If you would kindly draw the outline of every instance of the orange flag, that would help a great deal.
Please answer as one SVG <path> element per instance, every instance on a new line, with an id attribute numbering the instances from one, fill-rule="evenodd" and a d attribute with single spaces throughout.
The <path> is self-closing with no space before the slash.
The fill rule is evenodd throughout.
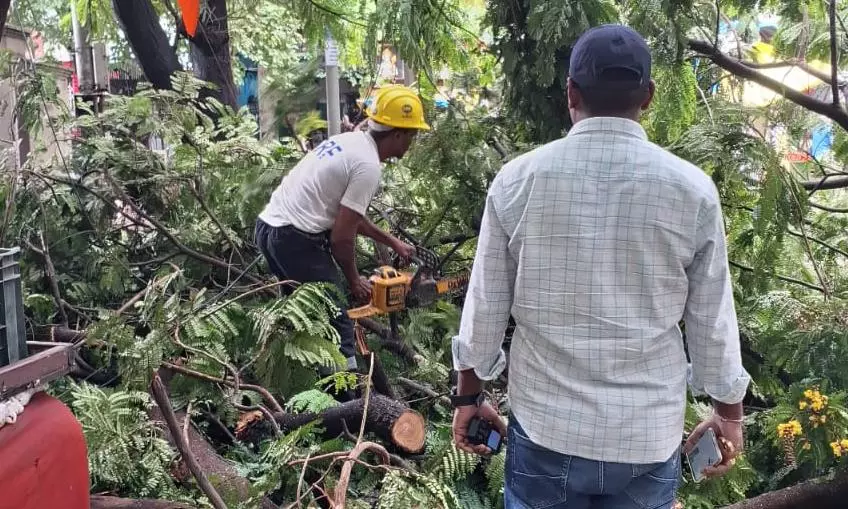
<path id="1" fill-rule="evenodd" d="M 182 13 L 182 18 L 187 34 L 191 37 L 195 36 L 197 26 L 199 18 L 200 8 L 200 0 L 176 0 Z"/>

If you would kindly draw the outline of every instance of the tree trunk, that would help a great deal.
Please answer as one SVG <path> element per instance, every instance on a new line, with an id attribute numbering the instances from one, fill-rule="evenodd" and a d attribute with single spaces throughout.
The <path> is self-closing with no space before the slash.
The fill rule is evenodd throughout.
<path id="1" fill-rule="evenodd" d="M 112 0 L 113 10 L 118 23 L 124 33 L 131 48 L 150 83 L 157 89 L 171 89 L 171 76 L 182 68 L 164 30 L 159 23 L 159 16 L 155 11 L 150 0 Z"/>
<path id="2" fill-rule="evenodd" d="M 196 77 L 213 85 L 218 89 L 210 91 L 210 95 L 216 98 L 224 104 L 237 109 L 237 99 L 233 77 L 226 5 L 225 0 L 207 0 L 206 5 L 208 10 L 201 18 L 195 37 L 190 38 L 191 46 L 191 57 Z"/>
<path id="3" fill-rule="evenodd" d="M 421 453 L 424 447 L 426 432 L 426 422 L 419 413 L 407 407 L 402 403 L 372 392 L 369 403 L 365 429 L 376 434 L 380 438 L 395 445 L 405 452 L 412 453 Z M 275 418 L 284 432 L 298 428 L 316 420 L 320 421 L 319 426 L 325 429 L 326 436 L 340 436 L 344 431 L 343 420 L 349 430 L 354 433 L 360 428 L 364 405 L 364 399 L 356 399 L 331 408 L 320 414 L 309 413 L 295 414 L 276 414 Z"/>
<path id="4" fill-rule="evenodd" d="M 148 80 L 156 89 L 172 89 L 171 78 L 174 73 L 182 69 L 176 54 L 159 22 L 159 18 L 150 0 L 112 0 L 115 16 Z M 207 93 L 229 106 L 236 107 L 236 93 L 232 73 L 227 14 L 225 0 L 208 0 L 206 4 L 208 11 L 203 13 L 195 38 L 189 38 L 194 75 L 199 79 L 210 83 L 217 90 L 207 90 Z M 184 27 L 180 26 L 180 31 L 184 35 Z"/>
<path id="5" fill-rule="evenodd" d="M 93 509 L 191 509 L 191 506 L 175 502 L 155 499 L 130 499 L 108 496 L 92 495 L 90 499 L 90 508 Z"/>
<path id="6" fill-rule="evenodd" d="M 2 37 L 3 31 L 5 27 L 7 19 L 9 9 L 11 4 L 11 0 L 0 0 L 0 37 Z"/>
<path id="7" fill-rule="evenodd" d="M 794 509 L 808 507 L 818 509 L 845 509 L 848 496 L 848 474 L 842 473 L 830 482 L 819 479 L 810 480 L 779 490 L 771 492 L 725 507 L 724 509 Z"/>

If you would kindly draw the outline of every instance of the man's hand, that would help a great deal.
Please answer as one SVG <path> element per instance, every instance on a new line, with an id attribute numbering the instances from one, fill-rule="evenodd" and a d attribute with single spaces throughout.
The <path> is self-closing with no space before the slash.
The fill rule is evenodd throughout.
<path id="1" fill-rule="evenodd" d="M 692 432 L 685 443 L 684 452 L 688 453 L 694 448 L 698 441 L 707 429 L 711 428 L 715 431 L 722 456 L 722 462 L 714 467 L 706 467 L 702 473 L 709 478 L 721 476 L 728 472 L 735 462 L 735 458 L 742 452 L 744 443 L 742 423 L 723 421 L 719 415 L 715 414 L 699 424 Z"/>
<path id="2" fill-rule="evenodd" d="M 411 257 L 415 256 L 417 251 L 415 247 L 409 244 L 403 242 L 396 238 L 391 248 L 396 252 L 400 259 L 400 260 L 404 266 L 410 262 Z"/>
<path id="3" fill-rule="evenodd" d="M 487 455 L 492 452 L 486 445 L 482 444 L 473 445 L 468 442 L 467 437 L 469 424 L 472 418 L 476 416 L 484 420 L 491 422 L 504 439 L 507 437 L 507 428 L 505 423 L 492 406 L 485 401 L 481 406 L 477 407 L 472 405 L 458 407 L 454 412 L 452 428 L 454 441 L 459 448 L 467 452 L 482 455 Z"/>
<path id="4" fill-rule="evenodd" d="M 351 290 L 356 304 L 364 304 L 370 301 L 371 293 L 371 283 L 364 277 L 360 276 L 358 280 L 351 285 Z"/>

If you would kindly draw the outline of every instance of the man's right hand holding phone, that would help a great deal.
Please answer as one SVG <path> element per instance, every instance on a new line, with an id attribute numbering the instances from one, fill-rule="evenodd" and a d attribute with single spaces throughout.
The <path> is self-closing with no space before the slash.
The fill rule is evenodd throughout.
<path id="1" fill-rule="evenodd" d="M 715 409 L 713 415 L 696 426 L 686 441 L 683 452 L 687 454 L 692 451 L 706 430 L 712 428 L 716 435 L 723 460 L 717 465 L 705 468 L 702 473 L 708 478 L 718 477 L 725 474 L 733 467 L 736 457 L 740 455 L 744 447 L 743 428 L 743 414 L 741 404 L 730 405 L 714 402 Z"/>

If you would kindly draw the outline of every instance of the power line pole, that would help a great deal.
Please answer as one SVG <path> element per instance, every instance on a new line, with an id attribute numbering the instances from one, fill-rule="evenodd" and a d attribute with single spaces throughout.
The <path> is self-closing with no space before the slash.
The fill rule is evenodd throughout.
<path id="1" fill-rule="evenodd" d="M 76 6 L 76 2 L 71 2 L 72 10 L 72 24 L 74 44 L 75 63 L 80 92 L 81 96 L 91 94 L 94 90 L 94 78 L 92 54 L 91 48 L 89 44 L 90 38 L 88 27 L 81 24 L 79 18 Z"/>
<path id="2" fill-rule="evenodd" d="M 341 118 L 340 105 L 339 82 L 338 59 L 338 49 L 331 35 L 327 32 L 325 43 L 325 61 L 327 116 L 328 124 L 328 136 L 333 136 L 341 132 Z"/>

